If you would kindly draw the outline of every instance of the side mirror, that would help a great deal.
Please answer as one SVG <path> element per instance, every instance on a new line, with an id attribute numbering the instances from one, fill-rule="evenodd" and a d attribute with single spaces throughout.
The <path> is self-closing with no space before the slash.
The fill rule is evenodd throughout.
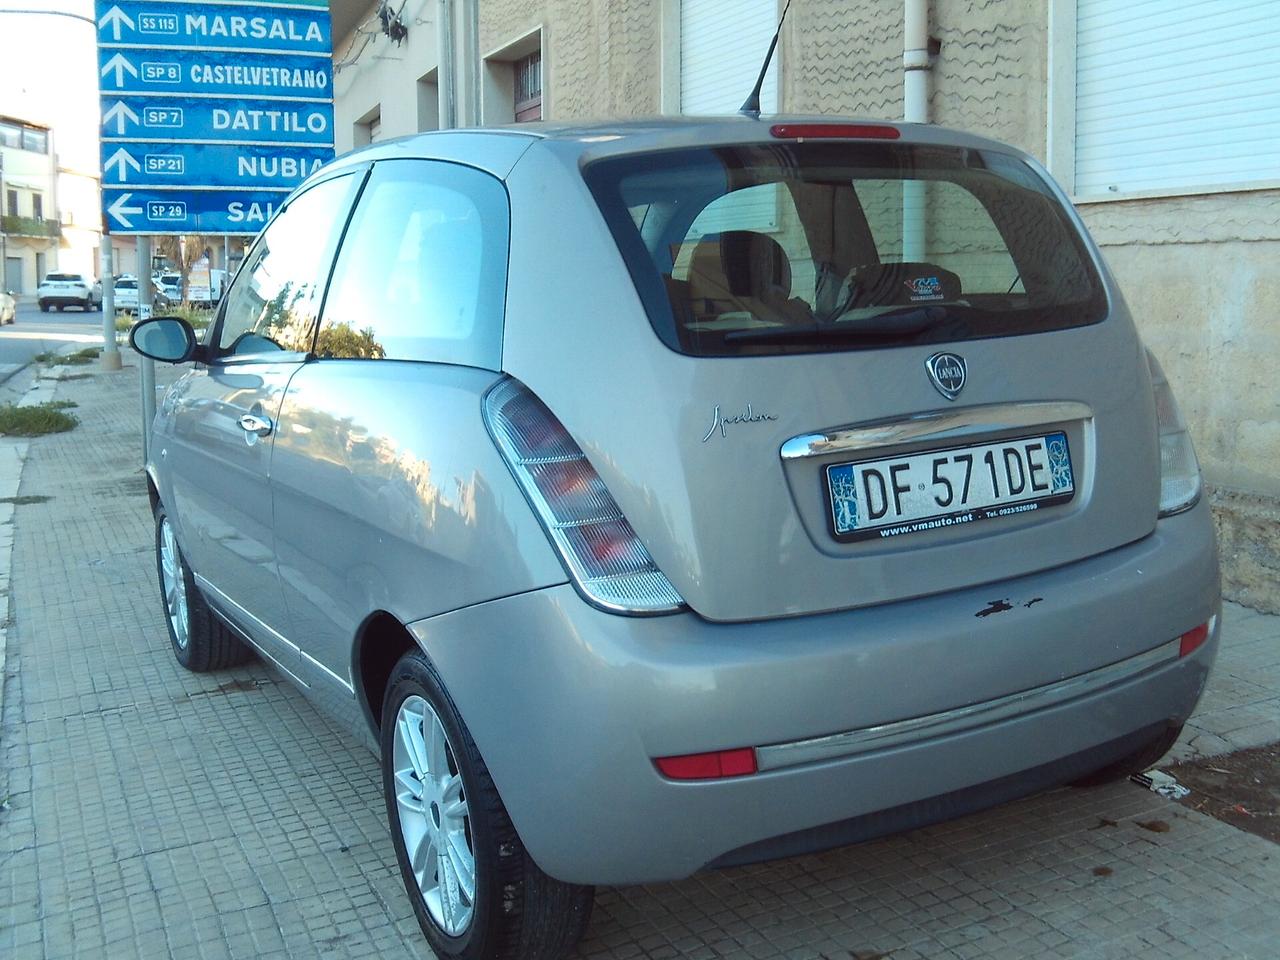
<path id="1" fill-rule="evenodd" d="M 199 344 L 194 330 L 188 321 L 179 317 L 153 317 L 135 324 L 129 332 L 129 344 L 139 353 L 154 360 L 172 363 L 182 363 L 194 358 L 198 352 Z"/>

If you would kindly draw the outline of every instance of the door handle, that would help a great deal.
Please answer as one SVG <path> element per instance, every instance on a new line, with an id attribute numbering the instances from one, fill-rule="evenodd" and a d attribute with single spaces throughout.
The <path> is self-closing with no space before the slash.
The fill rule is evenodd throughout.
<path id="1" fill-rule="evenodd" d="M 273 425 L 270 419 L 262 416 L 251 414 L 244 414 L 238 420 L 238 425 L 245 431 L 264 438 L 272 432 Z"/>

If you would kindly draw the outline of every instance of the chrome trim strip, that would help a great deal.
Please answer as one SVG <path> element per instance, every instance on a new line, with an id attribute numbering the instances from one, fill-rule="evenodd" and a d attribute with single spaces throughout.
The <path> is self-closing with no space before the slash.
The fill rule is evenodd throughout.
<path id="1" fill-rule="evenodd" d="M 300 652 L 301 658 L 306 661 L 307 665 L 316 669 L 327 675 L 348 692 L 354 694 L 354 689 L 353 684 L 331 670 L 321 662 L 315 659 L 304 650 Z"/>
<path id="2" fill-rule="evenodd" d="M 910 741 L 940 737 L 1054 705 L 1133 678 L 1153 668 L 1178 660 L 1179 640 L 1175 639 L 1146 652 L 1093 671 L 1050 684 L 991 700 L 924 716 L 843 732 L 822 737 L 756 748 L 757 768 L 762 771 L 841 758 L 891 747 Z"/>
<path id="3" fill-rule="evenodd" d="M 301 654 L 300 648 L 230 598 L 199 574 L 194 574 L 197 584 L 203 592 L 215 594 L 217 602 L 238 612 L 245 620 L 250 621 L 282 646 L 286 647 L 290 653 Z"/>
<path id="4" fill-rule="evenodd" d="M 911 442 L 948 440 L 979 432 L 991 432 L 1052 424 L 1068 421 L 1093 419 L 1089 405 L 1074 401 L 1032 401 L 974 406 L 955 410 L 941 410 L 916 414 L 907 418 L 894 418 L 834 428 L 828 432 L 799 435 L 784 442 L 780 451 L 782 459 L 790 460 L 875 449 Z"/>
<path id="5" fill-rule="evenodd" d="M 268 634 L 289 653 L 296 654 L 311 666 L 326 674 L 339 684 L 348 692 L 354 694 L 353 685 L 307 653 L 231 599 L 201 576 L 196 573 L 195 577 L 197 584 L 204 593 L 215 595 L 217 603 L 232 608 L 263 631 Z M 223 621 L 264 657 L 290 676 L 296 679 L 305 686 L 305 682 L 294 672 L 280 662 L 277 657 L 263 649 L 244 629 L 234 623 Z"/>

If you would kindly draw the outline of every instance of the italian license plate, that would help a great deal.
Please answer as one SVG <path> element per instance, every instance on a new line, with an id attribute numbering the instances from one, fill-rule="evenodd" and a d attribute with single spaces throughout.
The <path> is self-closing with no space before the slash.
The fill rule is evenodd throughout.
<path id="1" fill-rule="evenodd" d="M 1070 501 L 1074 494 L 1074 476 L 1066 434 L 1056 433 L 881 459 L 828 465 L 825 472 L 833 536 L 843 542 L 875 538 L 887 538 L 1023 513 Z"/>

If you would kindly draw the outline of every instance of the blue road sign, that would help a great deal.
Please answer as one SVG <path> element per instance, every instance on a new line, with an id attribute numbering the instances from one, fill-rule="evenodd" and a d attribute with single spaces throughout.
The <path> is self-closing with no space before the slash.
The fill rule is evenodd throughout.
<path id="1" fill-rule="evenodd" d="M 148 235 L 163 234 L 254 234 L 260 230 L 283 202 L 287 194 L 280 192 L 204 190 L 173 190 L 127 189 L 103 187 L 103 202 L 111 232 Z"/>
<path id="2" fill-rule="evenodd" d="M 99 4 L 98 29 L 102 41 L 121 46 L 219 48 L 276 50 L 283 49 L 327 55 L 332 48 L 328 8 L 302 9 L 287 7 L 259 7 L 202 2 L 198 5 L 134 0 L 115 0 L 107 5 Z"/>
<path id="3" fill-rule="evenodd" d="M 283 56 L 275 52 L 240 52 L 170 48 L 153 50 L 127 49 L 99 46 L 99 74 L 102 93 L 209 94 L 225 96 L 268 96 L 330 100 L 332 64 L 329 56 L 297 55 Z"/>
<path id="4" fill-rule="evenodd" d="M 288 190 L 332 158 L 332 148 L 312 146 L 110 142 L 102 143 L 102 181 L 104 185 L 145 184 L 162 187 L 180 187 L 193 183 L 214 187 L 257 188 Z"/>
<path id="5" fill-rule="evenodd" d="M 139 234 L 182 233 L 255 234 L 296 184 L 333 156 L 331 28 L 327 0 L 96 0 L 101 114 L 104 221 L 112 232 Z"/>
<path id="6" fill-rule="evenodd" d="M 333 109 L 330 103 L 233 98 L 180 97 L 160 98 L 136 95 L 103 96 L 101 103 L 102 136 L 104 140 L 153 141 L 220 141 L 240 143 L 300 143 L 330 146 L 333 142 Z"/>

